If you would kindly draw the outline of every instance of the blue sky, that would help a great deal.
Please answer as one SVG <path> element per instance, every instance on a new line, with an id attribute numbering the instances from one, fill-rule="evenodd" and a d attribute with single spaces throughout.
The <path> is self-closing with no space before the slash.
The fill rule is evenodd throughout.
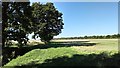
<path id="1" fill-rule="evenodd" d="M 64 30 L 63 28 L 62 33 L 55 37 L 73 37 L 78 36 L 76 37 L 83 36 L 88 35 L 86 36 L 93 35 L 101 35 L 114 34 L 118 33 L 118 3 L 116 2 L 54 2 L 54 5 L 57 9 L 58 10 L 63 13 L 63 14 Z"/>

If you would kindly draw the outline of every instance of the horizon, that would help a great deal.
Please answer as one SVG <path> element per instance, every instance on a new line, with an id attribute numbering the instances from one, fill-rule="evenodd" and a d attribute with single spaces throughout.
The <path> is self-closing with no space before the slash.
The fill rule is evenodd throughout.
<path id="1" fill-rule="evenodd" d="M 110 34 L 98 35 L 89 35 L 77 36 L 69 36 L 72 37 L 80 37 L 91 36 L 103 36 L 112 35 L 116 35 L 120 33 L 115 33 L 117 34 Z M 70 38 L 68 37 L 55 37 L 58 38 Z"/>
<path id="2" fill-rule="evenodd" d="M 54 36 L 54 38 L 65 37 L 74 37 L 94 35 L 108 35 L 117 34 L 118 32 L 118 3 L 116 2 L 55 2 L 53 3 L 54 5 L 57 9 L 59 11 L 63 13 L 63 24 L 64 22 L 63 28 L 65 29 L 62 29 L 62 33 L 58 34 L 60 35 Z M 32 4 L 35 1 L 31 1 Z M 31 36 L 30 34 L 29 39 Z M 46 3 L 45 1 L 44 3 Z M 43 5 L 43 2 L 42 3 Z"/>

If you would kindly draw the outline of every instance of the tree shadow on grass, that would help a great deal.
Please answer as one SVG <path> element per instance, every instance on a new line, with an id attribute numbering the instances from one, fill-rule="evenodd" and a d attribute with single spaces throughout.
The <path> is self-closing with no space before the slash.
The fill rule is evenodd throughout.
<path id="1" fill-rule="evenodd" d="M 99 43 L 86 43 L 89 41 L 71 41 L 67 42 L 51 42 L 45 45 L 43 44 L 39 44 L 31 47 L 34 48 L 38 48 L 42 49 L 53 48 L 61 47 L 65 47 L 78 46 L 93 46 Z"/>
<path id="2" fill-rule="evenodd" d="M 78 46 L 92 46 L 98 44 L 96 43 L 86 43 L 89 41 L 81 41 L 83 42 L 79 41 L 72 41 L 74 42 L 70 41 L 72 42 L 50 42 L 50 43 L 46 45 L 44 44 L 30 45 L 26 45 L 26 47 L 16 48 L 18 47 L 6 47 L 2 49 L 2 54 L 4 57 L 2 59 L 3 63 L 1 64 L 3 65 L 10 61 L 18 56 L 21 56 L 30 51 L 34 49 L 39 49 L 37 48 L 41 49 L 54 48 L 61 47 L 65 47 Z"/>
<path id="3" fill-rule="evenodd" d="M 20 66 L 20 67 L 25 68 L 29 67 L 34 68 L 39 68 L 45 66 L 43 67 L 58 66 L 75 66 L 86 67 L 90 67 L 94 68 L 92 67 L 97 68 L 120 68 L 120 64 L 119 66 L 120 62 L 120 53 L 118 54 L 116 54 L 110 57 L 110 56 L 107 55 L 109 54 L 102 52 L 104 53 L 98 54 L 94 54 L 84 55 L 76 54 L 71 57 L 66 56 L 54 58 L 52 59 L 46 59 L 44 63 L 38 64 L 37 62 L 39 61 L 33 61 L 25 65 Z M 19 68 L 19 66 L 16 66 L 16 68 Z"/>

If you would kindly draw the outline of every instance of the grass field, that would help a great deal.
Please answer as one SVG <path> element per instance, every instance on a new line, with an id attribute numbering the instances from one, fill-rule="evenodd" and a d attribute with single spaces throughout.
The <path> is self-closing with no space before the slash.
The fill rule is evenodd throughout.
<path id="1" fill-rule="evenodd" d="M 118 52 L 118 39 L 86 39 L 80 40 L 81 39 L 77 39 L 73 40 L 52 40 L 50 44 L 46 45 L 40 44 L 42 43 L 36 42 L 39 44 L 35 45 L 29 46 L 27 47 L 36 47 L 22 56 L 17 57 L 17 58 L 12 60 L 3 67 L 5 67 L 9 66 L 10 67 L 20 66 L 25 67 L 29 66 L 39 68 L 41 66 L 95 66 L 101 68 L 106 68 L 106 66 L 111 66 L 118 67 L 119 65 L 118 61 L 120 60 L 120 54 Z M 45 46 L 47 48 L 39 48 Z M 33 43 L 32 41 L 31 45 Z"/>

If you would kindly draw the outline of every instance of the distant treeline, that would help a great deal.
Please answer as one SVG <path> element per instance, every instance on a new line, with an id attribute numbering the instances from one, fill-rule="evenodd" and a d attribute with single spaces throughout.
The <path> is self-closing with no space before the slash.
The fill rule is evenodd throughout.
<path id="1" fill-rule="evenodd" d="M 93 35 L 95 36 L 90 36 L 78 37 L 68 37 L 56 38 L 53 39 L 115 39 L 120 38 L 120 34 L 116 34 L 112 35 L 101 35 L 97 36 Z"/>

